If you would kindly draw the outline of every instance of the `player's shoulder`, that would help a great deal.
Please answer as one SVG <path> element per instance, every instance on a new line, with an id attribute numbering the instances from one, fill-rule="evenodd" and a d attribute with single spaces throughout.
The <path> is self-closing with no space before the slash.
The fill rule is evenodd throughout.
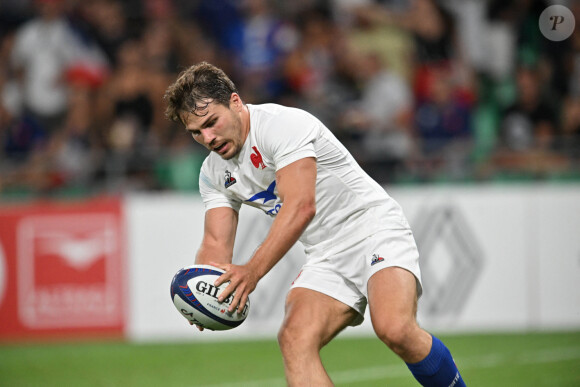
<path id="1" fill-rule="evenodd" d="M 224 165 L 224 160 L 218 155 L 212 152 L 208 154 L 202 164 L 200 172 L 201 177 L 213 182 L 216 178 L 216 176 L 223 174 L 224 170 L 227 169 Z"/>
<path id="2" fill-rule="evenodd" d="M 306 111 L 298 108 L 281 105 L 273 103 L 265 103 L 267 104 L 253 105 L 248 105 L 252 122 L 261 123 L 278 123 L 292 121 L 315 119 L 316 118 Z"/>
<path id="3" fill-rule="evenodd" d="M 249 105 L 251 125 L 252 130 L 257 138 L 272 137 L 282 136 L 295 134 L 302 128 L 311 128 L 317 126 L 318 121 L 313 115 L 302 109 L 270 103 L 269 104 L 253 105 Z"/>

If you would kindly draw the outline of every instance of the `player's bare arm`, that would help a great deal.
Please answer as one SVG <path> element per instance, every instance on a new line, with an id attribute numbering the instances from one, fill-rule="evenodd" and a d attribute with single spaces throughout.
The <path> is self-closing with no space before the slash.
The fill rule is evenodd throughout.
<path id="1" fill-rule="evenodd" d="M 221 207 L 208 210 L 205 214 L 204 229 L 204 233 L 201 245 L 196 256 L 196 264 L 210 264 L 214 262 L 218 262 L 224 264 L 232 262 L 233 250 L 238 221 L 238 213 L 234 210 L 227 207 Z M 197 326 L 200 331 L 203 331 L 203 327 Z"/>
<path id="2" fill-rule="evenodd" d="M 225 207 L 220 207 L 206 211 L 204 225 L 204 233 L 202 242 L 196 257 L 196 264 L 209 264 L 212 262 L 222 264 L 226 264 L 232 262 L 234 244 L 238 221 L 238 213 L 231 208 Z"/>
<path id="3" fill-rule="evenodd" d="M 228 280 L 232 283 L 222 292 L 220 299 L 224 299 L 236 289 L 236 293 L 229 309 L 230 313 L 237 307 L 239 312 L 242 311 L 249 295 L 255 288 L 259 280 L 284 256 L 300 237 L 316 213 L 315 191 L 316 179 L 316 160 L 312 158 L 303 158 L 279 170 L 276 174 L 278 192 L 282 200 L 283 204 L 275 219 L 265 240 L 256 251 L 251 259 L 244 265 L 240 266 L 228 264 L 224 265 L 213 264 L 227 271 L 216 282 L 217 287 Z"/>

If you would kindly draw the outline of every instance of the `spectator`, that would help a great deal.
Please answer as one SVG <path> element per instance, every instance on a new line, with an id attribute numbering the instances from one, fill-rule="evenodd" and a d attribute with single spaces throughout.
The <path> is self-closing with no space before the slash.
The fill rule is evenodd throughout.
<path id="1" fill-rule="evenodd" d="M 559 148 L 563 151 L 566 156 L 570 157 L 571 161 L 578 167 L 580 164 L 580 96 L 576 96 L 574 97 L 569 97 L 565 100 L 562 111 L 562 136 Z"/>
<path id="2" fill-rule="evenodd" d="M 520 66 L 516 74 L 517 90 L 517 97 L 515 103 L 506 110 L 502 115 L 500 142 L 495 158 L 496 167 L 510 171 L 519 171 L 536 175 L 543 175 L 551 169 L 557 170 L 565 167 L 567 163 L 564 156 L 557 154 L 558 125 L 556 112 L 552 106 L 544 99 L 538 69 L 534 67 Z"/>
<path id="3" fill-rule="evenodd" d="M 63 124 L 67 108 L 68 87 L 65 81 L 67 71 L 75 65 L 77 71 L 82 68 L 88 71 L 101 72 L 105 64 L 99 52 L 80 40 L 67 22 L 65 11 L 65 2 L 61 0 L 34 0 L 39 16 L 28 22 L 17 30 L 12 55 L 12 63 L 15 69 L 22 88 L 22 106 L 24 114 L 28 115 L 40 125 L 45 131 L 52 132 L 57 129 Z"/>
<path id="4" fill-rule="evenodd" d="M 350 139 L 356 139 L 356 143 L 343 139 L 360 163 L 374 178 L 384 182 L 391 182 L 405 167 L 406 161 L 410 159 L 415 151 L 412 128 L 413 101 L 411 89 L 404 79 L 396 73 L 387 69 L 378 53 L 354 53 L 353 67 L 354 75 L 360 85 L 360 98 L 347 109 L 339 121 L 350 134 Z"/>
<path id="5" fill-rule="evenodd" d="M 413 55 L 415 55 L 415 45 L 412 34 L 406 26 L 400 23 L 399 19 L 408 19 L 407 14 L 411 5 L 411 0 L 381 1 L 368 0 L 356 1 L 334 0 L 334 13 L 339 25 L 347 30 L 349 44 L 359 48 L 363 51 L 373 51 L 380 57 L 381 61 L 391 72 L 395 72 L 408 81 L 412 81 L 414 70 Z"/>
<path id="6" fill-rule="evenodd" d="M 154 86 L 157 74 L 148 69 L 145 62 L 142 42 L 138 40 L 129 40 L 122 45 L 119 51 L 119 64 L 107 82 L 100 91 L 98 98 L 98 115 L 101 125 L 105 147 L 110 153 L 106 160 L 105 172 L 108 179 L 108 185 L 111 190 L 141 188 L 150 184 L 148 174 L 151 170 L 152 160 L 157 143 L 157 139 L 151 129 L 154 114 L 153 110 Z"/>
<path id="7" fill-rule="evenodd" d="M 224 55 L 229 56 L 241 45 L 241 33 L 243 22 L 243 16 L 240 9 L 240 2 L 232 0 L 201 1 L 193 11 L 191 16 L 201 27 L 207 37 L 213 41 Z"/>
<path id="8" fill-rule="evenodd" d="M 325 9 L 311 9 L 298 16 L 299 42 L 295 48 L 287 57 L 284 64 L 284 74 L 290 92 L 294 99 L 294 103 L 314 113 L 324 122 L 329 122 L 336 118 L 336 112 L 342 105 L 345 100 L 350 98 L 350 85 L 346 86 L 342 83 L 341 63 L 345 58 L 346 40 L 344 35 L 336 26 Z"/>
<path id="9" fill-rule="evenodd" d="M 454 75 L 450 67 L 442 66 L 438 68 L 432 67 L 429 73 L 432 78 L 426 82 L 428 87 L 423 98 L 417 100 L 415 115 L 415 124 L 422 155 L 424 159 L 421 165 L 421 173 L 433 174 L 442 173 L 454 178 L 460 178 L 465 177 L 468 171 L 468 158 L 470 154 L 472 145 L 472 111 L 474 97 L 469 90 L 464 89 L 454 83 Z"/>
<path id="10" fill-rule="evenodd" d="M 282 64 L 287 53 L 294 48 L 297 42 L 297 33 L 295 29 L 280 19 L 273 11 L 268 0 L 247 0 L 241 3 L 244 14 L 244 19 L 241 26 L 241 43 L 232 50 L 235 55 L 236 70 L 241 82 L 240 86 L 249 102 L 255 102 L 276 99 L 285 91 L 282 70 Z"/>
<path id="11" fill-rule="evenodd" d="M 87 25 L 88 33 L 92 34 L 113 67 L 117 66 L 117 61 L 118 51 L 123 42 L 130 38 L 126 19 L 123 13 L 123 7 L 120 0 L 95 0 L 91 1 L 84 1 L 79 3 L 79 18 L 83 20 Z"/>

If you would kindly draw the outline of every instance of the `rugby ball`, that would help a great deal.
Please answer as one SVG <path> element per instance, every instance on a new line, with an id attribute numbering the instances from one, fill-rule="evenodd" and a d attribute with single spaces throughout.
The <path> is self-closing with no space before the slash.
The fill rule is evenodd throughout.
<path id="1" fill-rule="evenodd" d="M 230 282 L 224 283 L 218 287 L 214 286 L 215 281 L 225 272 L 217 267 L 206 265 L 193 265 L 179 270 L 175 275 L 171 283 L 171 298 L 178 311 L 190 322 L 206 329 L 213 330 L 228 330 L 239 326 L 246 318 L 249 312 L 250 304 L 249 298 L 241 314 L 236 310 L 231 313 L 227 311 L 233 300 L 232 294 L 222 302 L 218 302 L 218 297 Z"/>

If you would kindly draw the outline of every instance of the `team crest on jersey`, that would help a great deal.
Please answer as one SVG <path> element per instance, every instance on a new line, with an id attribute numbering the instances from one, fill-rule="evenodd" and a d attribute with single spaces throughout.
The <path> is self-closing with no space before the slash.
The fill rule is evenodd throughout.
<path id="1" fill-rule="evenodd" d="M 225 188 L 229 188 L 231 185 L 235 184 L 237 180 L 233 177 L 231 175 L 231 171 L 230 173 L 227 169 L 225 172 Z"/>
<path id="2" fill-rule="evenodd" d="M 257 147 L 253 146 L 252 149 L 253 149 L 255 153 L 252 153 L 250 156 L 251 161 L 255 168 L 257 168 L 264 169 L 265 167 L 262 156 Z"/>
<path id="3" fill-rule="evenodd" d="M 380 255 L 374 254 L 373 255 L 371 262 L 371 266 L 375 265 L 376 264 L 384 261 L 384 258 L 379 256 Z"/>

